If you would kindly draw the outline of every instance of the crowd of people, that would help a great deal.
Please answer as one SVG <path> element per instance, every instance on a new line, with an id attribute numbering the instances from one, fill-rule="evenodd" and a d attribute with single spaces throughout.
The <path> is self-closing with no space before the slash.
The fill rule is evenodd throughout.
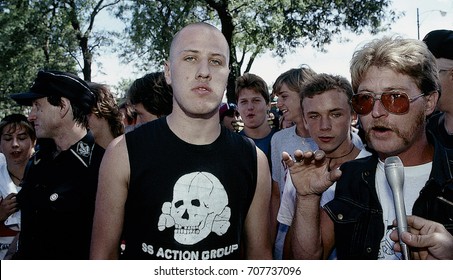
<path id="1" fill-rule="evenodd" d="M 104 259 L 210 260 L 221 259 L 453 259 L 453 30 L 433 30 L 422 41 L 394 36 L 374 39 L 356 51 L 350 61 L 351 82 L 336 74 L 318 73 L 306 64 L 277 76 L 270 93 L 268 84 L 258 75 L 246 73 L 236 78 L 235 99 L 223 103 L 229 73 L 229 45 L 220 30 L 206 23 L 191 23 L 174 35 L 163 71 L 150 73 L 134 81 L 127 92 L 125 102 L 118 104 L 108 85 L 85 81 L 70 73 L 50 70 L 39 71 L 30 91 L 11 95 L 18 105 L 31 107 L 29 115 L 13 114 L 0 121 L 0 259 L 61 259 L 65 260 Z M 386 178 L 385 159 L 398 156 L 404 167 L 404 198 L 408 229 L 404 232 L 398 231 L 392 188 Z M 409 246 L 410 256 L 402 253 L 402 246 Z"/>

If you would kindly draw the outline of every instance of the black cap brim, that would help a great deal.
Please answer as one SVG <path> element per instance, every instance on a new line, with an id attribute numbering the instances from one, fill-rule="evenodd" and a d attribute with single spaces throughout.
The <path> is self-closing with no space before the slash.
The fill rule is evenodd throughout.
<path id="1" fill-rule="evenodd" d="M 32 106 L 32 102 L 37 99 L 42 98 L 47 96 L 45 95 L 44 95 L 32 92 L 28 92 L 24 93 L 19 93 L 10 95 L 10 97 L 20 105 L 25 106 Z"/>

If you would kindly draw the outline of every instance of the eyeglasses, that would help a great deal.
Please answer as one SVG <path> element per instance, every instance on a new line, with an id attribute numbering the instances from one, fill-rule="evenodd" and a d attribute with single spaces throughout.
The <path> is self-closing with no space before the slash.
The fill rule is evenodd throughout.
<path id="1" fill-rule="evenodd" d="M 392 91 L 382 92 L 378 98 L 374 96 L 379 93 L 363 92 L 353 95 L 351 99 L 351 103 L 353 108 L 356 113 L 361 115 L 365 115 L 369 114 L 372 110 L 374 106 L 376 100 L 380 100 L 380 101 L 387 112 L 394 114 L 404 114 L 409 112 L 410 103 L 425 95 L 423 93 L 410 99 L 405 92 L 397 90 L 390 90 Z"/>

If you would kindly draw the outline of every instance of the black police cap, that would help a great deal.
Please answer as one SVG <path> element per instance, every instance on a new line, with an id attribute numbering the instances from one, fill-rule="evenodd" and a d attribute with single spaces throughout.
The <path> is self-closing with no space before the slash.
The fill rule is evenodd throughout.
<path id="1" fill-rule="evenodd" d="M 86 82 L 74 74 L 58 71 L 39 71 L 34 83 L 28 92 L 15 94 L 9 96 L 20 105 L 27 106 L 31 106 L 33 101 L 40 98 L 51 96 L 59 96 L 69 98 L 70 102 L 79 108 L 85 113 L 89 113 L 96 102 L 96 98 L 93 92 L 89 88 Z"/>

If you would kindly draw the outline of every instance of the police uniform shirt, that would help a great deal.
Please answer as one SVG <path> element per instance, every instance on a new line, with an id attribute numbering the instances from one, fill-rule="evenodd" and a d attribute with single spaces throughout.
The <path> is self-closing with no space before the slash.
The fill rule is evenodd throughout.
<path id="1" fill-rule="evenodd" d="M 72 146 L 67 150 L 61 152 L 54 158 L 55 146 L 42 145 L 39 150 L 30 160 L 22 187 L 18 197 L 19 206 L 22 212 L 22 226 L 17 257 L 28 259 L 88 259 L 89 251 L 99 167 L 105 149 L 95 144 L 93 135 L 89 132 L 86 136 Z"/>

